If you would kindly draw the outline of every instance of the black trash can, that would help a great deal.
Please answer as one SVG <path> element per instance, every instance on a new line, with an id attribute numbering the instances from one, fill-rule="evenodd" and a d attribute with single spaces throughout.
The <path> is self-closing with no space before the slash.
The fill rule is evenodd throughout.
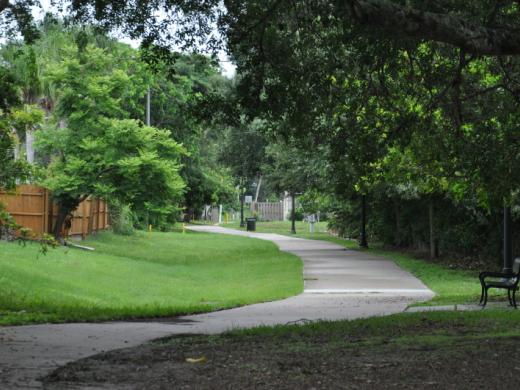
<path id="1" fill-rule="evenodd" d="M 246 220 L 247 228 L 246 226 L 247 231 L 256 231 L 256 218 L 252 217 L 250 218 L 246 218 Z"/>

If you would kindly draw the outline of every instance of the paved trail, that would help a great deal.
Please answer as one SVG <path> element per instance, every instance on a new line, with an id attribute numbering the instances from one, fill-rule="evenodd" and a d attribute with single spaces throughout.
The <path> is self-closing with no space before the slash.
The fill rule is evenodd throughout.
<path id="1" fill-rule="evenodd" d="M 399 268 L 391 261 L 369 254 L 345 249 L 338 245 L 322 241 L 300 239 L 274 234 L 249 233 L 213 226 L 192 226 L 193 230 L 216 233 L 236 234 L 273 241 L 284 251 L 298 255 L 304 262 L 305 291 L 300 295 L 279 301 L 251 305 L 239 308 L 198 315 L 186 316 L 170 322 L 127 322 L 42 325 L 11 327 L 0 327 L 0 389 L 42 388 L 38 378 L 69 362 L 107 350 L 134 346 L 156 338 L 174 334 L 191 333 L 217 333 L 239 327 L 305 322 L 311 320 L 326 319 L 330 320 L 362 318 L 401 312 L 412 302 L 429 299 L 434 295 L 421 281 Z"/>

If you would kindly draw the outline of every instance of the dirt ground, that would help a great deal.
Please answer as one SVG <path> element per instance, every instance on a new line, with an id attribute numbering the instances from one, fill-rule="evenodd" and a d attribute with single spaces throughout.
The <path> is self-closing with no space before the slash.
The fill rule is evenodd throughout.
<path id="1" fill-rule="evenodd" d="M 396 342 L 391 338 L 359 338 L 346 336 L 342 339 L 313 334 L 284 337 L 252 336 L 185 336 L 156 342 L 141 346 L 104 353 L 69 364 L 55 371 L 44 380 L 45 389 L 95 388 L 118 389 L 357 389 L 484 389 L 517 388 L 520 374 L 520 337 L 510 337 L 469 339 L 465 337 L 438 339 L 438 328 L 436 342 L 424 342 L 425 329 L 421 329 L 422 342 Z M 201 359 L 201 362 L 188 362 L 189 359 Z M 458 328 L 457 333 L 465 331 Z"/>

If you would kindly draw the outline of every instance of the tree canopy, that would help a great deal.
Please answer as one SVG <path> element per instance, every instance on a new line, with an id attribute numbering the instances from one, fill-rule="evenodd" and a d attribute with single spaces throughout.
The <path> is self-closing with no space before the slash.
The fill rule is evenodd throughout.
<path id="1" fill-rule="evenodd" d="M 89 88 L 71 77 L 70 86 L 56 82 L 51 71 L 33 72 L 42 61 L 55 63 L 53 45 L 6 47 L 4 58 L 8 59 L 10 76 L 15 78 L 24 104 L 37 104 L 55 119 L 56 131 L 73 126 L 77 117 L 79 126 L 103 127 L 84 112 L 119 121 L 143 120 L 144 92 L 150 88 L 152 104 L 152 126 L 166 128 L 187 153 L 180 153 L 180 175 L 186 183 L 185 207 L 193 214 L 202 204 L 233 197 L 232 183 L 270 178 L 272 191 L 307 189 L 310 197 L 317 191 L 332 200 L 337 227 L 355 235 L 349 220 L 357 219 L 359 200 L 370 203 L 369 230 L 387 242 L 417 246 L 426 241 L 441 240 L 446 248 L 457 247 L 454 238 L 471 230 L 471 242 L 494 230 L 502 206 L 517 207 L 520 178 L 518 119 L 520 96 L 520 39 L 518 25 L 519 1 L 487 0 L 468 2 L 455 0 L 431 1 L 402 0 L 280 1 L 143 1 L 139 2 L 91 1 L 58 2 L 67 10 L 66 23 L 89 24 L 91 31 L 118 31 L 141 41 L 141 50 L 122 49 L 102 33 L 93 38 L 80 29 L 73 34 L 76 73 L 88 64 L 84 57 L 90 47 L 139 57 L 137 61 L 122 61 L 109 76 L 100 71 L 102 81 L 89 80 L 109 113 L 88 106 L 89 99 L 68 106 L 73 114 L 60 124 L 57 118 L 65 112 L 64 85 L 76 97 Z M 225 49 L 237 66 L 237 78 L 231 83 L 218 75 L 218 67 L 208 56 L 178 54 L 172 47 L 210 50 Z M 117 88 L 118 79 L 129 85 L 125 92 Z"/>

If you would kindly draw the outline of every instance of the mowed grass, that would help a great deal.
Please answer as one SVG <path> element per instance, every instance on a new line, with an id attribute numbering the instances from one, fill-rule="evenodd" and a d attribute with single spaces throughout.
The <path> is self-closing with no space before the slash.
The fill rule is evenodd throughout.
<path id="1" fill-rule="evenodd" d="M 265 301 L 280 299 L 300 293 L 303 288 L 301 260 L 295 256 L 282 252 L 272 243 L 260 240 L 224 235 L 197 233 L 151 233 L 140 232 L 132 236 L 118 236 L 111 233 L 102 233 L 83 243 L 97 249 L 92 252 L 69 248 L 50 250 L 46 256 L 39 254 L 37 245 L 31 244 L 25 248 L 13 243 L 0 242 L 0 324 L 97 320 L 168 316 L 209 311 Z"/>
<path id="2" fill-rule="evenodd" d="M 481 290 L 477 272 L 451 269 L 443 265 L 428 260 L 416 258 L 411 254 L 385 249 L 381 245 L 370 243 L 370 249 L 361 249 L 355 240 L 347 239 L 334 236 L 327 232 L 326 222 L 321 222 L 317 227 L 315 233 L 309 233 L 309 224 L 298 221 L 296 227 L 297 234 L 292 236 L 302 238 L 322 240 L 332 242 L 353 250 L 365 251 L 382 256 L 394 261 L 402 268 L 408 271 L 418 278 L 437 295 L 431 301 L 419 303 L 418 305 L 446 305 L 451 304 L 478 303 Z M 290 235 L 290 221 L 274 221 L 272 222 L 257 222 L 257 232 L 274 233 L 285 235 Z M 496 300 L 507 300 L 504 291 L 491 289 L 489 292 L 491 301 Z M 236 221 L 222 226 L 242 229 Z"/>
<path id="3" fill-rule="evenodd" d="M 481 288 L 478 276 L 479 272 L 462 270 L 451 269 L 441 264 L 422 259 L 415 258 L 411 255 L 405 253 L 374 248 L 368 250 L 373 253 L 386 257 L 394 261 L 402 268 L 408 271 L 425 283 L 437 295 L 430 301 L 421 303 L 417 305 L 422 305 L 477 304 L 480 298 Z M 489 294 L 491 301 L 502 300 L 508 301 L 503 290 L 490 289 Z"/>
<path id="4" fill-rule="evenodd" d="M 520 337 L 520 310 L 486 310 L 484 311 L 446 311 L 415 313 L 400 313 L 387 316 L 379 316 L 361 319 L 338 321 L 321 321 L 300 325 L 292 325 L 264 326 L 248 329 L 237 329 L 225 333 L 223 337 L 236 338 L 245 338 L 249 337 L 267 339 L 274 344 L 301 338 L 316 341 L 316 339 L 326 343 L 343 342 L 343 347 L 357 347 L 361 345 L 390 344 L 418 346 L 432 344 L 449 343 L 463 339 L 476 340 L 491 337 Z"/>

